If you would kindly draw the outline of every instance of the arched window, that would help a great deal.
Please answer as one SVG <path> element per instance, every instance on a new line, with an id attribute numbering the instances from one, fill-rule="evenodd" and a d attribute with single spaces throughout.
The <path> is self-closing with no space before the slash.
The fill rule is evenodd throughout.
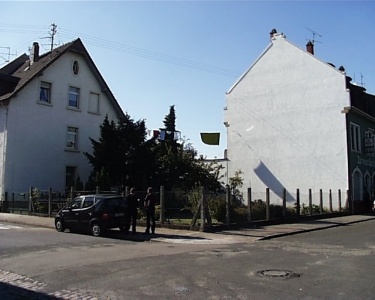
<path id="1" fill-rule="evenodd" d="M 79 70 L 79 66 L 78 61 L 74 61 L 73 64 L 73 72 L 76 76 L 78 74 Z"/>

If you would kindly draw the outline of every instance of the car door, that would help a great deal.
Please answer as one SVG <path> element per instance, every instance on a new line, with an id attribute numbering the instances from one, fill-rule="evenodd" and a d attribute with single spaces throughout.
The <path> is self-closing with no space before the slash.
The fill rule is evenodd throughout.
<path id="1" fill-rule="evenodd" d="M 93 217 L 94 207 L 94 202 L 95 198 L 92 196 L 85 196 L 83 201 L 81 210 L 77 213 L 79 213 L 78 218 L 79 216 L 79 224 L 80 228 L 84 229 L 88 229 L 90 225 L 90 222 Z"/>
<path id="2" fill-rule="evenodd" d="M 79 197 L 77 198 L 76 198 L 71 202 L 63 209 L 64 223 L 66 228 L 77 228 L 78 226 L 79 216 L 79 212 L 81 208 L 83 198 Z"/>

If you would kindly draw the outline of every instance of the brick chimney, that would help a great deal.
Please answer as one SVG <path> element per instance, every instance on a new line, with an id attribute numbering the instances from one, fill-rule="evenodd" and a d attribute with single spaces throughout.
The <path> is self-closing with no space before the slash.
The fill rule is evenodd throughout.
<path id="1" fill-rule="evenodd" d="M 306 48 L 307 52 L 311 53 L 310 54 L 314 55 L 314 44 L 310 41 L 306 44 Z"/>
<path id="2" fill-rule="evenodd" d="M 32 64 L 38 60 L 39 56 L 39 46 L 38 42 L 34 42 L 32 48 L 30 56 L 30 64 Z"/>
<path id="3" fill-rule="evenodd" d="M 272 31 L 270 33 L 270 38 L 271 40 L 276 32 L 277 34 L 277 30 L 276 29 L 272 29 Z"/>

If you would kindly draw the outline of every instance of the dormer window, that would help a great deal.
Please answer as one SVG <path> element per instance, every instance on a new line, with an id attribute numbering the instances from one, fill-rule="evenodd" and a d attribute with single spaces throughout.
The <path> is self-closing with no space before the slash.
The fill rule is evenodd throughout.
<path id="1" fill-rule="evenodd" d="M 74 61 L 73 63 L 73 67 L 72 67 L 74 75 L 77 75 L 79 71 L 79 66 L 78 61 Z"/>

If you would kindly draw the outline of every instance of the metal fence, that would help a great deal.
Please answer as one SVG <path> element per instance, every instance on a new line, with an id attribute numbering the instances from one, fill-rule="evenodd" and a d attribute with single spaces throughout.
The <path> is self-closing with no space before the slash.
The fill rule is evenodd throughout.
<path id="1" fill-rule="evenodd" d="M 222 194 L 207 193 L 203 187 L 189 192 L 177 191 L 165 191 L 163 186 L 159 190 L 154 190 L 159 200 L 156 211 L 156 216 L 161 226 L 168 224 L 183 225 L 192 228 L 196 226 L 203 228 L 217 224 L 231 224 L 246 223 L 263 220 L 267 221 L 272 220 L 321 215 L 333 213 L 354 212 L 353 204 L 351 200 L 349 191 L 325 191 L 321 190 L 317 191 L 308 190 L 302 192 L 298 189 L 294 192 L 288 192 L 285 188 L 279 193 L 274 193 L 267 188 L 263 193 L 253 193 L 250 187 L 243 199 L 237 199 L 230 193 L 229 186 Z M 75 197 L 82 194 L 119 193 L 112 191 L 100 191 L 97 187 L 96 191 L 75 191 L 71 189 L 64 192 L 50 190 L 41 190 L 31 187 L 28 192 L 15 192 L 5 193 L 2 210 L 3 212 L 52 216 Z M 146 191 L 136 191 L 139 198 L 139 220 L 145 219 L 145 213 L 143 207 L 143 201 L 146 195 Z M 123 196 L 127 195 L 130 187 L 126 187 Z"/>

